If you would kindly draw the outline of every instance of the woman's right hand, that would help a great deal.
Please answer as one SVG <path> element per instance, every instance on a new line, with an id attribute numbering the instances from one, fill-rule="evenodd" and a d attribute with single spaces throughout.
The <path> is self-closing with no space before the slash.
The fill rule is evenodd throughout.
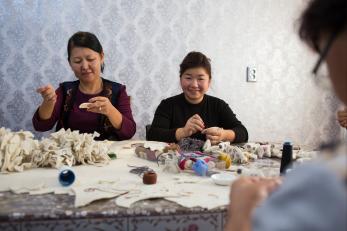
<path id="1" fill-rule="evenodd" d="M 203 130 L 205 127 L 204 123 L 200 116 L 197 114 L 194 115 L 188 119 L 184 127 L 176 130 L 176 138 L 177 140 L 181 140 L 183 138 L 188 137 L 198 132 Z"/>
<path id="2" fill-rule="evenodd" d="M 51 87 L 53 86 L 49 84 L 45 86 L 43 86 L 41 87 L 36 90 L 42 96 L 43 100 L 43 101 L 38 110 L 39 118 L 45 120 L 51 118 L 54 108 L 55 104 L 57 100 L 57 96 L 53 87 Z"/>
<path id="3" fill-rule="evenodd" d="M 185 133 L 187 136 L 188 137 L 198 132 L 203 130 L 205 127 L 204 123 L 201 117 L 197 114 L 195 114 L 187 120 L 185 127 L 182 129 L 186 132 Z"/>
<path id="4" fill-rule="evenodd" d="M 254 208 L 264 201 L 270 194 L 280 186 L 282 182 L 280 177 L 272 178 L 248 177 L 242 177 L 232 183 L 229 199 L 230 197 L 230 201 L 228 211 L 228 216 L 225 230 L 251 230 L 251 219 Z"/>
<path id="5" fill-rule="evenodd" d="M 53 105 L 55 104 L 57 99 L 57 94 L 56 96 L 55 90 L 51 84 L 47 84 L 49 85 L 43 86 L 41 87 L 36 90 L 41 95 L 43 99 L 43 103 L 51 105 Z"/>

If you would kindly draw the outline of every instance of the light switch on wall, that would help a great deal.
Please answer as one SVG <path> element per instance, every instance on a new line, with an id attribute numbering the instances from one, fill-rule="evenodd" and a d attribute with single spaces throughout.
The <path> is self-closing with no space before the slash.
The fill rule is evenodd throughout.
<path id="1" fill-rule="evenodd" d="M 257 81 L 256 76 L 256 69 L 253 67 L 248 66 L 247 69 L 247 82 L 255 82 Z"/>

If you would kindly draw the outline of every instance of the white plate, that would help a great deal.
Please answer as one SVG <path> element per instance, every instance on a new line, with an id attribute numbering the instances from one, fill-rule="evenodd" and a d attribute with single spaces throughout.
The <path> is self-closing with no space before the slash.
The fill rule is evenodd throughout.
<path id="1" fill-rule="evenodd" d="M 238 177 L 230 173 L 217 173 L 219 174 L 215 174 L 211 176 L 211 177 L 215 184 L 220 185 L 228 186 Z"/>

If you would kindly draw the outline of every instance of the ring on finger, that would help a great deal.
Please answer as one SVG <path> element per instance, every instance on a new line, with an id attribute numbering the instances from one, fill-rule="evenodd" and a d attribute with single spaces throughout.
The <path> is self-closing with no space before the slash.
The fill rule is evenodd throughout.
<path id="1" fill-rule="evenodd" d="M 103 110 L 102 109 L 101 105 L 99 108 L 99 111 Z"/>

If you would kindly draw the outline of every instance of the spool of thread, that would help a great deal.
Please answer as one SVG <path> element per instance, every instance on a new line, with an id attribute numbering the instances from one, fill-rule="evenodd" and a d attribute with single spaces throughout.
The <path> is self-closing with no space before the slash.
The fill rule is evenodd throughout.
<path id="1" fill-rule="evenodd" d="M 292 145 L 290 141 L 285 141 L 283 145 L 281 161 L 280 170 L 280 175 L 284 175 L 286 172 L 291 163 L 292 163 L 293 149 Z"/>
<path id="2" fill-rule="evenodd" d="M 66 166 L 65 166 L 60 169 L 58 179 L 59 177 L 59 181 L 62 186 L 68 186 L 72 184 L 75 180 L 75 175 L 71 168 Z"/>
<path id="3" fill-rule="evenodd" d="M 157 180 L 157 174 L 153 171 L 147 171 L 149 172 L 145 172 L 143 175 L 143 183 L 148 185 L 152 184 L 156 184 Z"/>

